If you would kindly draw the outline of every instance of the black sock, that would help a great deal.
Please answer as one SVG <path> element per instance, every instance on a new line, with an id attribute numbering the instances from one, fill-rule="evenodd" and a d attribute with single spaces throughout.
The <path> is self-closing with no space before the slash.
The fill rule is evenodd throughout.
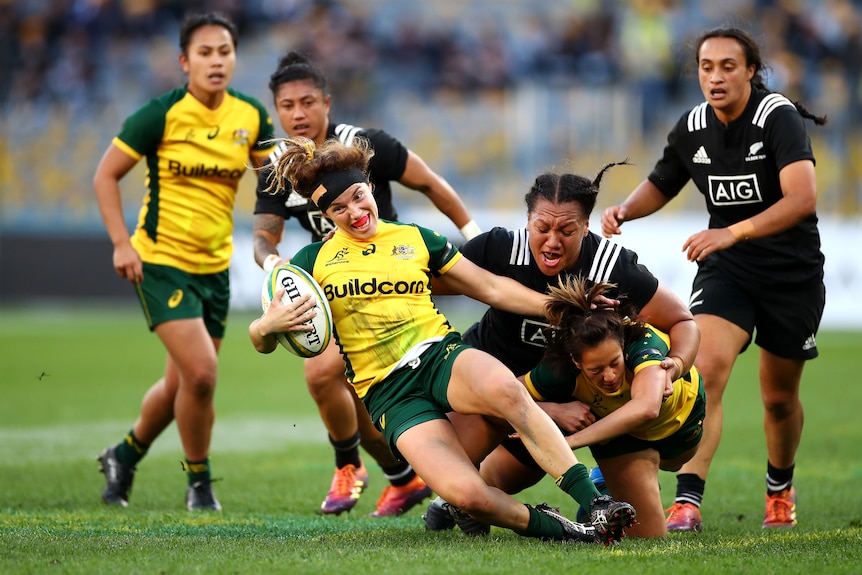
<path id="1" fill-rule="evenodd" d="M 360 434 L 358 430 L 352 437 L 345 440 L 336 441 L 329 435 L 329 440 L 335 451 L 335 463 L 337 468 L 342 468 L 347 465 L 351 464 L 358 468 L 361 464 L 359 452 Z"/>
<path id="2" fill-rule="evenodd" d="M 767 493 L 773 495 L 790 488 L 792 485 L 795 464 L 785 469 L 781 469 L 774 467 L 771 463 L 767 462 L 767 473 L 766 477 L 767 487 Z"/>
<path id="3" fill-rule="evenodd" d="M 394 486 L 402 486 L 411 482 L 416 475 L 416 474 L 412 467 L 405 461 L 401 461 L 396 466 L 390 467 L 382 467 L 382 470 L 386 479 Z"/>
<path id="4" fill-rule="evenodd" d="M 702 504 L 705 488 L 705 481 L 695 474 L 677 474 L 677 487 L 675 501 L 677 503 L 689 503 L 698 507 Z"/>

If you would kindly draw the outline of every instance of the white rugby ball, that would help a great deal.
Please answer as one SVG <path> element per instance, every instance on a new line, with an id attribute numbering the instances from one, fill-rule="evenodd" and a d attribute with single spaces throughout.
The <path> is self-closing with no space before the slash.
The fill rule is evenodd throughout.
<path id="1" fill-rule="evenodd" d="M 300 267 L 289 264 L 284 264 L 275 267 L 267 276 L 262 287 L 261 300 L 262 308 L 265 313 L 278 290 L 284 286 L 285 291 L 281 302 L 286 304 L 296 300 L 309 293 L 316 299 L 315 309 L 318 313 L 305 323 L 312 326 L 314 330 L 281 333 L 276 335 L 280 344 L 293 354 L 305 358 L 316 356 L 323 352 L 329 344 L 333 333 L 333 321 L 330 307 L 322 288 L 310 274 Z"/>

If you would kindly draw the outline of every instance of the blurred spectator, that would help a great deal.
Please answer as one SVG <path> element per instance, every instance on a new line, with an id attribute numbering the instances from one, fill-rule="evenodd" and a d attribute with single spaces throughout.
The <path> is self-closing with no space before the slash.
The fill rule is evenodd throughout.
<path id="1" fill-rule="evenodd" d="M 476 136 L 475 145 L 487 142 L 495 164 L 471 163 L 469 173 L 462 172 L 465 159 L 456 155 L 440 169 L 459 186 L 513 171 L 544 169 L 522 160 L 556 154 L 567 157 L 605 150 L 608 141 L 635 147 L 663 135 L 685 101 L 690 101 L 691 82 L 680 80 L 678 69 L 694 70 L 694 62 L 686 61 L 691 32 L 718 25 L 748 26 L 764 47 L 764 56 L 771 64 L 769 85 L 824 112 L 834 120 L 821 132 L 839 161 L 854 162 L 862 146 L 862 0 L 561 0 L 488 2 L 484 0 L 437 0 L 433 3 L 387 0 L 0 0 L 0 121 L 9 154 L 42 145 L 50 123 L 62 118 L 70 125 L 69 141 L 108 139 L 100 130 L 180 79 L 175 36 L 186 10 L 221 9 L 239 24 L 243 56 L 267 68 L 288 48 L 305 52 L 335 80 L 332 89 L 338 112 L 369 124 L 404 125 L 399 136 L 437 147 L 446 162 L 447 142 L 457 136 L 437 125 L 418 125 L 422 118 L 476 107 L 483 113 L 466 113 L 457 137 Z M 249 94 L 265 96 L 266 80 L 252 64 L 235 82 Z M 514 161 L 506 143 L 525 136 L 536 146 Z M 69 166 L 70 188 L 88 189 L 88 176 L 80 166 Z M 1 181 L 19 181 L 22 158 L 10 155 L 2 160 L 17 171 Z M 427 113 L 391 118 L 411 103 L 418 103 Z M 590 96 L 606 105 L 592 110 Z M 835 188 L 838 194 L 852 193 L 847 185 Z M 615 148 L 614 153 L 638 153 Z M 486 107 L 490 97 L 497 109 Z"/>
<path id="2" fill-rule="evenodd" d="M 335 89 L 339 102 L 357 112 L 379 89 L 426 92 L 440 86 L 467 91 L 508 88 L 523 82 L 550 82 L 567 85 L 631 85 L 653 107 L 665 105 L 675 97 L 674 57 L 693 29 L 751 19 L 764 30 L 764 46 L 772 61 L 797 62 L 803 74 L 781 68 L 775 78 L 784 89 L 792 79 L 801 99 L 819 96 L 821 64 L 829 60 L 846 85 L 848 103 L 855 117 L 859 107 L 860 2 L 851 0 L 731 0 L 719 3 L 712 0 L 563 1 L 486 3 L 479 0 L 441 0 L 433 5 L 385 0 L 166 0 L 0 0 L 0 63 L 7 72 L 0 87 L 0 102 L 14 101 L 54 106 L 57 99 L 57 80 L 67 83 L 61 92 L 75 110 L 82 112 L 84 102 L 111 99 L 117 78 L 130 63 L 111 58 L 110 53 L 132 42 L 126 53 L 145 87 L 164 72 L 150 69 L 148 46 L 172 35 L 186 10 L 219 9 L 238 22 L 244 41 L 260 38 L 282 22 L 294 23 L 300 37 L 274 38 L 273 54 L 290 47 L 307 53 L 334 77 L 346 79 Z M 652 129 L 652 116 L 644 115 L 644 128 Z"/>

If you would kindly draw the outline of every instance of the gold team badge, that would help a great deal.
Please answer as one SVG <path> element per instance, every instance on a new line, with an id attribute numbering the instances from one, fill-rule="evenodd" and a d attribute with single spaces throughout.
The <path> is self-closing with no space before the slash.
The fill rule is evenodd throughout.
<path id="1" fill-rule="evenodd" d="M 405 260 L 408 259 L 413 259 L 415 256 L 415 248 L 411 246 L 401 245 L 397 245 L 393 247 L 392 255 L 399 259 Z"/>
<path id="2" fill-rule="evenodd" d="M 246 129 L 236 129 L 233 134 L 233 141 L 234 145 L 248 145 L 250 131 Z"/>

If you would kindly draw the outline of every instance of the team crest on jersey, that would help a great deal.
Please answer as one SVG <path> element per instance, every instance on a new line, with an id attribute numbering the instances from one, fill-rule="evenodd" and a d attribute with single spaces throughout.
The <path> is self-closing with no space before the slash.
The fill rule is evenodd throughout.
<path id="1" fill-rule="evenodd" d="M 401 246 L 393 246 L 392 254 L 391 255 L 401 260 L 413 259 L 415 256 L 415 248 L 411 246 L 399 245 Z"/>
<path id="2" fill-rule="evenodd" d="M 746 156 L 745 161 L 748 162 L 766 159 L 766 155 L 758 153 L 762 150 L 764 145 L 762 141 L 758 141 L 750 146 L 748 155 Z"/>
<path id="3" fill-rule="evenodd" d="M 345 247 L 336 252 L 325 264 L 325 266 L 329 266 L 337 264 L 348 263 L 347 257 L 349 253 L 349 248 Z"/>
<path id="4" fill-rule="evenodd" d="M 603 405 L 604 401 L 604 397 L 598 393 L 594 393 L 593 402 L 592 400 L 591 405 L 595 411 L 600 413 L 608 411 Z"/>
<path id="5" fill-rule="evenodd" d="M 759 203 L 763 201 L 756 174 L 748 174 L 736 176 L 708 176 L 710 202 L 716 206 L 728 206 Z"/>
<path id="6" fill-rule="evenodd" d="M 246 129 L 236 129 L 233 134 L 233 141 L 234 145 L 248 145 L 249 141 L 250 131 Z"/>

